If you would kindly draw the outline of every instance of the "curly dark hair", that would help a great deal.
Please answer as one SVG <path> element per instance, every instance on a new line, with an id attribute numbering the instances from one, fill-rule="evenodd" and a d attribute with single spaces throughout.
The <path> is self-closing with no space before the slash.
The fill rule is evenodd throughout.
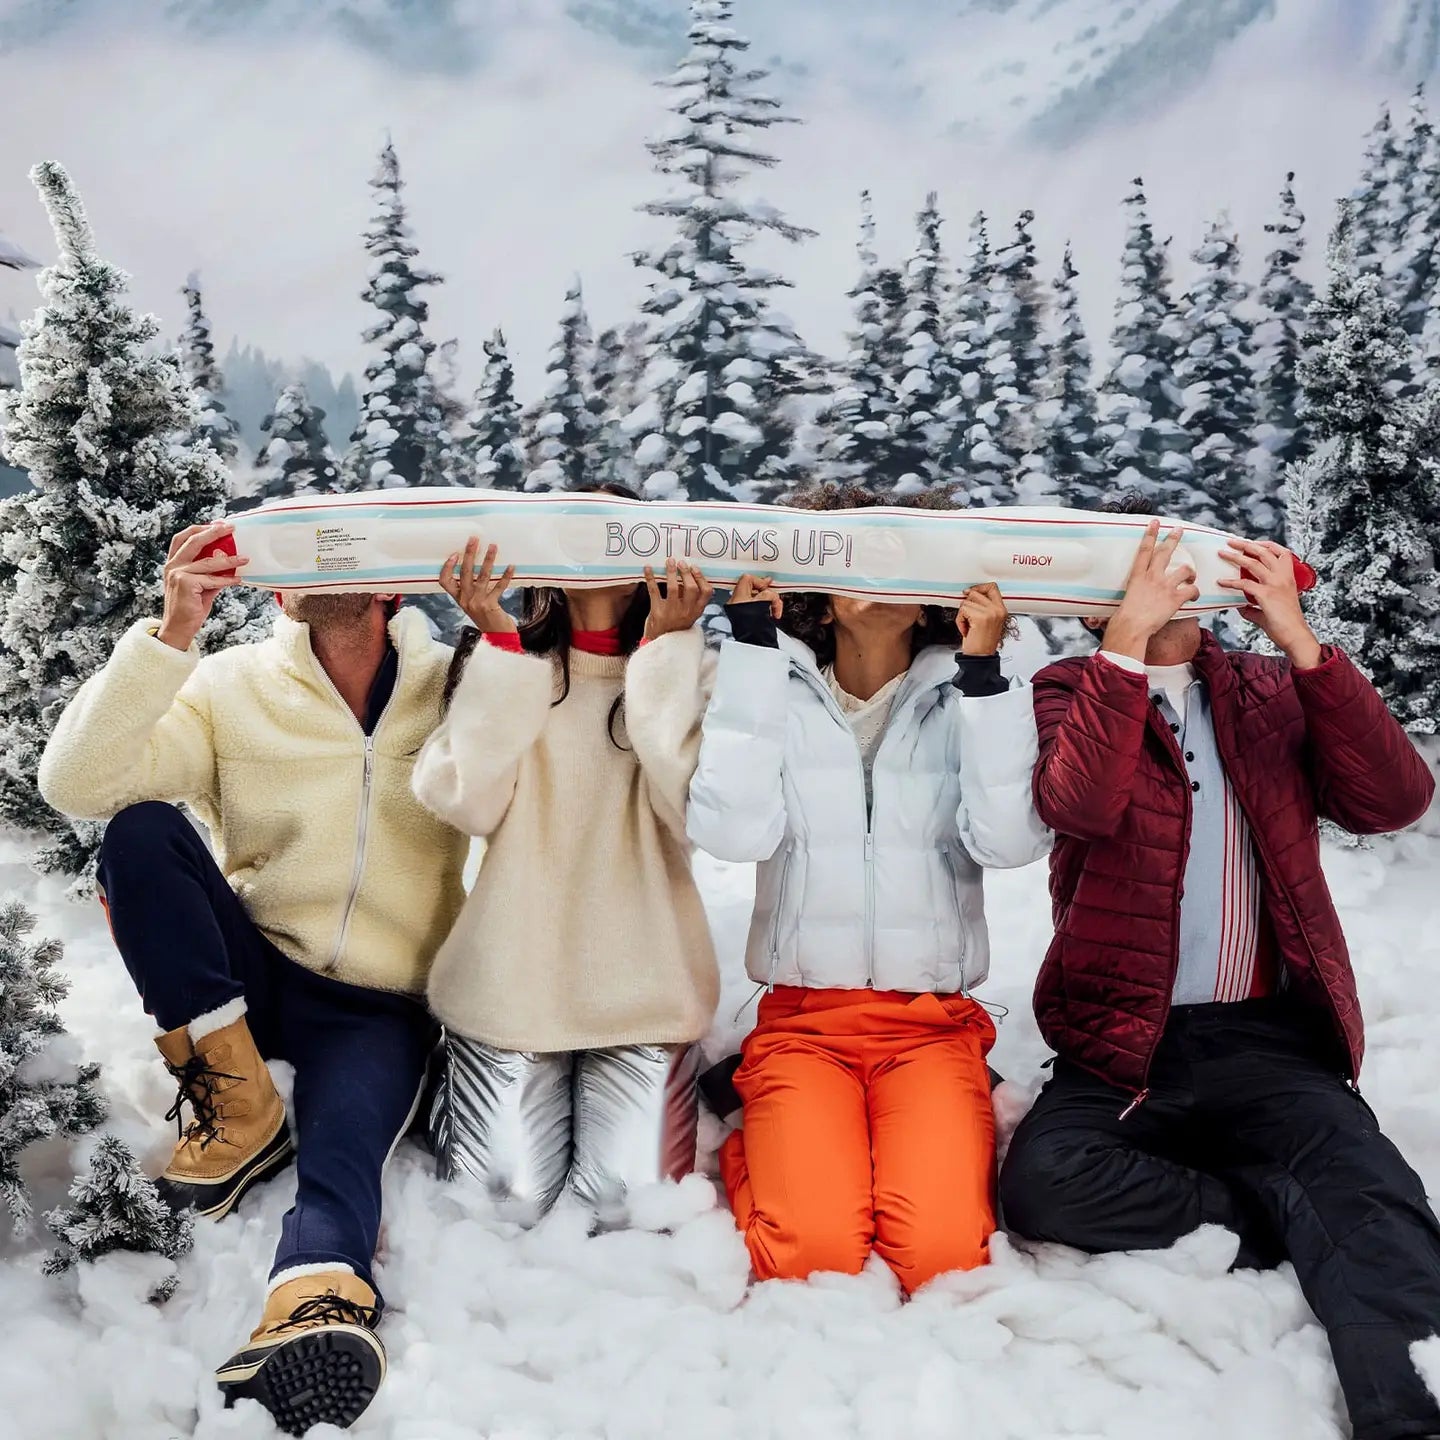
<path id="1" fill-rule="evenodd" d="M 518 628 L 521 645 L 525 652 L 539 656 L 558 655 L 562 677 L 561 693 L 551 704 L 558 705 L 568 697 L 570 686 L 570 652 L 573 630 L 568 601 L 561 587 L 530 587 L 523 590 Z M 640 585 L 620 621 L 618 638 L 620 653 L 628 658 L 640 645 L 649 616 L 650 600 L 647 586 Z M 476 628 L 468 625 L 458 638 L 442 694 L 442 712 L 448 710 L 465 669 L 482 636 Z M 578 487 L 577 493 L 601 494 L 638 501 L 643 497 L 620 483 Z M 623 691 L 611 708 L 606 726 L 611 740 L 622 749 L 614 728 L 623 711 Z"/>
<path id="2" fill-rule="evenodd" d="M 836 647 L 830 595 L 816 591 L 785 594 L 780 628 L 806 645 L 815 653 L 817 663 L 822 669 L 834 662 Z M 789 507 L 818 511 L 867 508 L 896 503 L 895 498 L 883 496 L 860 485 L 826 482 L 800 491 L 784 502 Z M 931 645 L 956 643 L 956 608 L 925 604 L 911 637 L 912 658 Z M 955 509 L 952 491 L 927 491 L 901 501 L 907 508 L 937 510 Z"/>

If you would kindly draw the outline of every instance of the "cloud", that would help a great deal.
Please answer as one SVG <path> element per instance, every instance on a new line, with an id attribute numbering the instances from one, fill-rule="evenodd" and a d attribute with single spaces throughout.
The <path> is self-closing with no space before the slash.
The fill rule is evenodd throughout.
<path id="1" fill-rule="evenodd" d="M 44 259 L 52 248 L 25 171 L 41 157 L 65 162 L 80 185 L 105 254 L 133 272 L 136 301 L 179 330 L 183 277 L 199 267 L 221 349 L 233 334 L 289 359 L 308 354 L 342 369 L 363 366 L 366 183 L 385 132 L 392 132 L 405 169 L 414 230 L 425 261 L 449 277 L 432 295 L 434 334 L 460 337 L 466 381 L 480 372 L 480 342 L 497 323 L 512 337 L 522 386 L 534 389 L 569 280 L 578 269 L 597 325 L 626 317 L 643 293 L 644 277 L 626 257 L 663 233 L 634 207 L 657 188 L 643 141 L 663 119 L 664 98 L 637 69 L 636 54 L 562 19 L 549 4 L 500 9 L 485 68 L 466 77 L 399 69 L 351 47 L 307 33 L 205 42 L 143 29 L 86 33 L 0 57 L 0 87 L 8 97 L 5 154 L 0 166 L 0 228 Z M 1121 237 L 1120 200 L 1133 174 L 1146 175 L 1160 231 L 1188 251 L 1211 216 L 1227 207 L 1258 264 L 1264 224 L 1285 171 L 1294 167 L 1311 216 L 1327 224 L 1331 198 L 1349 187 L 1382 89 L 1373 78 L 1337 68 L 1292 0 L 1276 22 L 1227 55 L 1202 85 L 1156 120 L 1095 133 L 1065 152 L 951 134 L 933 83 L 920 100 L 886 110 L 852 91 L 853 60 L 819 48 L 805 55 L 807 78 L 776 77 L 775 86 L 808 123 L 772 132 L 780 167 L 756 177 L 753 188 L 821 235 L 796 251 L 777 246 L 761 252 L 797 282 L 784 304 L 813 344 L 834 349 L 845 324 L 859 189 L 874 190 L 884 250 L 899 255 L 911 245 L 911 217 L 929 188 L 939 188 L 952 253 L 959 250 L 970 213 L 985 207 L 999 236 L 1019 209 L 1033 206 L 1047 273 L 1073 238 L 1091 330 L 1104 341 Z M 32 281 L 0 274 L 0 312 L 34 308 Z"/>

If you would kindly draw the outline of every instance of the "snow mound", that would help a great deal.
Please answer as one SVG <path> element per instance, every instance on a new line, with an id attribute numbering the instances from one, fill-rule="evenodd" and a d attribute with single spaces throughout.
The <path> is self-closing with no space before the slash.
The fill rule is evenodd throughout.
<path id="1" fill-rule="evenodd" d="M 353 1434 L 399 1440 L 733 1440 L 890 1440 L 982 1435 L 988 1440 L 1230 1440 L 1238 1434 L 1337 1440 L 1347 1433 L 1325 1341 L 1289 1272 L 1227 1275 L 1235 1239 L 1207 1228 L 1164 1253 L 1090 1258 L 1050 1246 L 1028 1253 L 998 1237 L 989 1269 L 941 1278 L 907 1304 L 878 1262 L 859 1276 L 749 1287 L 746 1252 L 709 1177 L 722 1126 L 707 1117 L 702 1130 L 702 1175 L 636 1197 L 634 1229 L 589 1235 L 587 1215 L 565 1206 L 528 1233 L 498 1218 L 485 1197 L 435 1182 L 425 1153 L 402 1144 L 387 1176 L 387 1218 L 380 1265 L 388 1306 L 389 1381 Z M 293 1196 L 293 1171 L 249 1197 L 226 1223 L 200 1227 L 174 1299 L 159 1309 L 144 1302 L 163 1262 L 121 1255 L 57 1281 L 39 1276 L 39 1246 L 0 1241 L 0 1440 L 60 1437 L 131 1440 L 184 1435 L 206 1440 L 260 1440 L 276 1432 L 253 1403 L 225 1413 L 209 1373 L 253 1327 L 280 1218 Z M 1326 862 L 1356 955 L 1372 1035 L 1365 1090 L 1392 1135 L 1434 1187 L 1440 1179 L 1440 934 L 1427 919 L 1440 842 L 1416 834 L 1374 849 L 1332 850 Z M 89 1054 L 102 1061 L 117 1131 L 155 1162 L 169 1145 L 161 1116 L 171 1096 L 142 1015 L 96 911 L 64 902 L 60 885 L 28 873 L 21 848 L 0 836 L 0 888 L 39 908 L 42 931 L 64 939 L 73 987 L 65 1017 Z M 1009 1008 L 993 1060 L 1007 1081 L 995 1098 L 1003 1129 L 1013 1125 L 1041 1080 L 1045 1052 L 1029 1017 L 1029 986 L 1050 931 L 1043 866 L 986 877 L 995 955 L 986 999 Z M 720 1054 L 748 1027 L 755 988 L 740 971 L 752 875 L 701 857 L 698 869 L 725 966 L 723 1001 L 707 1051 Z M 76 1157 L 48 1154 L 34 1180 L 39 1208 L 61 1194 Z M 1440 1386 L 1440 1339 L 1416 1347 L 1417 1363 Z"/>

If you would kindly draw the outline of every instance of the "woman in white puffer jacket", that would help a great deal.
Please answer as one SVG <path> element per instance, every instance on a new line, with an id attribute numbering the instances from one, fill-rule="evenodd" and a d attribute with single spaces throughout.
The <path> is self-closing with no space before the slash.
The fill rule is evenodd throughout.
<path id="1" fill-rule="evenodd" d="M 746 1124 L 721 1150 L 722 1175 L 759 1278 L 799 1278 L 819 1270 L 858 1271 L 873 1248 L 911 1291 L 941 1271 L 983 1263 L 993 1225 L 994 1130 L 985 1057 L 994 1039 L 993 1024 L 970 992 L 988 973 L 981 867 L 1023 866 L 1045 854 L 1050 841 L 1030 802 L 1036 738 L 1029 688 L 1002 679 L 997 651 L 1009 618 L 994 587 L 976 587 L 956 611 L 816 595 L 775 596 L 763 580 L 746 578 L 731 597 L 732 639 L 724 644 L 690 791 L 687 833 L 721 860 L 759 862 L 746 968 L 767 991 L 735 1077 Z M 827 487 L 808 498 L 814 509 L 853 508 L 881 502 L 867 491 Z"/>

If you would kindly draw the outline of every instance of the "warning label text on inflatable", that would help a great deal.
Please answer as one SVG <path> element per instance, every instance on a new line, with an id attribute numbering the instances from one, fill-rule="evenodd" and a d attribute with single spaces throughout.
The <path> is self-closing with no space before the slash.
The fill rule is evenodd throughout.
<path id="1" fill-rule="evenodd" d="M 355 571 L 360 567 L 359 548 L 366 543 L 367 536 L 356 533 L 346 526 L 318 527 L 315 533 L 315 568 L 317 572 L 327 573 Z"/>

